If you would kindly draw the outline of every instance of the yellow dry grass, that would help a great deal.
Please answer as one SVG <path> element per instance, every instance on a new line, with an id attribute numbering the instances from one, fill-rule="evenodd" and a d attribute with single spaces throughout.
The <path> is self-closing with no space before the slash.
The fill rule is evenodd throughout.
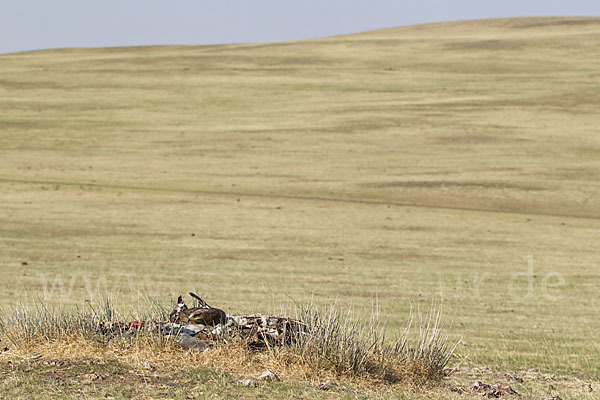
<path id="1" fill-rule="evenodd" d="M 106 343 L 99 343 L 80 336 L 65 336 L 54 341 L 34 340 L 8 353 L 0 353 L 0 366 L 4 369 L 0 380 L 0 389 L 11 395 L 36 392 L 39 398 L 53 398 L 57 396 L 84 396 L 90 398 L 102 398 L 106 396 L 121 398 L 173 398 L 190 399 L 216 397 L 256 398 L 287 398 L 291 396 L 306 398 L 388 398 L 415 399 L 455 399 L 479 397 L 466 389 L 469 383 L 479 380 L 485 382 L 510 384 L 525 399 L 538 399 L 544 395 L 550 397 L 559 394 L 562 398 L 583 399 L 594 398 L 594 393 L 588 390 L 599 387 L 599 381 L 579 376 L 564 377 L 532 371 L 513 371 L 507 373 L 486 368 L 470 369 L 458 369 L 440 384 L 435 381 L 422 381 L 426 374 L 417 363 L 402 366 L 400 373 L 404 380 L 392 384 L 387 380 L 366 376 L 352 376 L 338 373 L 333 369 L 311 367 L 301 358 L 283 349 L 278 352 L 252 351 L 241 343 L 218 344 L 206 352 L 184 351 L 173 341 L 159 342 L 145 337 L 116 339 Z M 260 382 L 258 388 L 246 388 L 238 381 L 255 378 L 267 369 L 276 373 L 282 381 L 278 383 Z M 318 385 L 330 379 L 343 385 L 326 392 L 315 389 Z M 521 383 L 507 378 L 512 376 L 525 378 Z M 20 376 L 14 370 L 23 371 L 25 375 Z"/>
<path id="2" fill-rule="evenodd" d="M 439 381 L 427 375 L 428 371 L 418 362 L 397 365 L 393 371 L 399 379 L 394 380 L 393 387 L 389 378 L 365 375 L 359 376 L 341 373 L 333 367 L 322 366 L 317 368 L 307 363 L 303 358 L 284 348 L 273 351 L 250 349 L 243 342 L 222 343 L 213 345 L 207 352 L 195 351 L 184 351 L 175 340 L 154 340 L 143 337 L 132 339 L 118 339 L 104 343 L 92 341 L 80 336 L 66 336 L 52 341 L 40 340 L 32 341 L 3 355 L 0 360 L 4 362 L 10 361 L 17 363 L 28 357 L 39 355 L 41 362 L 49 360 L 57 360 L 75 363 L 83 361 L 108 363 L 117 362 L 125 366 L 129 374 L 142 376 L 146 375 L 167 376 L 173 381 L 177 381 L 177 376 L 183 376 L 198 368 L 211 368 L 231 376 L 235 379 L 255 378 L 267 370 L 274 371 L 283 382 L 316 386 L 330 379 L 339 382 L 345 382 L 354 388 L 372 394 L 410 388 L 411 385 L 417 385 L 423 389 L 434 388 Z"/>

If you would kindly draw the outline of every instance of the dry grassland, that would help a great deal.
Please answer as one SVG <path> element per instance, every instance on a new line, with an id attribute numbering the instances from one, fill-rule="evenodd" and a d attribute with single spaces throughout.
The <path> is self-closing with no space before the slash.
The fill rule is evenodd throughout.
<path id="1" fill-rule="evenodd" d="M 377 301 L 391 328 L 403 328 L 411 304 L 427 308 L 434 298 L 441 299 L 450 337 L 463 340 L 457 351 L 463 367 L 486 366 L 498 370 L 536 369 L 553 373 L 576 372 L 597 381 L 600 368 L 599 323 L 600 151 L 600 18 L 531 18 L 448 23 L 398 28 L 309 41 L 231 45 L 49 50 L 0 56 L 0 300 L 4 307 L 40 298 L 52 304 L 82 305 L 109 291 L 124 308 L 144 295 L 164 300 L 195 289 L 210 303 L 231 312 L 271 312 L 290 299 L 327 304 L 334 300 L 367 313 Z"/>

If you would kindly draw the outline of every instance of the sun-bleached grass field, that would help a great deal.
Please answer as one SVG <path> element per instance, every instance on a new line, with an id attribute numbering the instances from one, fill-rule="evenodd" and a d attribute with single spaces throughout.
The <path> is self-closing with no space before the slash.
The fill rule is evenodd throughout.
<path id="1" fill-rule="evenodd" d="M 337 303 L 367 315 L 376 303 L 392 329 L 404 327 L 411 306 L 428 308 L 432 301 L 442 302 L 447 332 L 462 343 L 456 348 L 463 367 L 487 366 L 496 370 L 528 370 L 580 374 L 597 380 L 600 367 L 599 322 L 600 152 L 600 71 L 600 18 L 526 18 L 422 25 L 298 42 L 230 45 L 48 50 L 0 56 L 0 304 L 6 309 L 20 302 L 46 301 L 51 304 L 83 305 L 109 292 L 124 309 L 146 296 L 166 301 L 192 289 L 228 312 L 271 312 L 285 302 Z"/>

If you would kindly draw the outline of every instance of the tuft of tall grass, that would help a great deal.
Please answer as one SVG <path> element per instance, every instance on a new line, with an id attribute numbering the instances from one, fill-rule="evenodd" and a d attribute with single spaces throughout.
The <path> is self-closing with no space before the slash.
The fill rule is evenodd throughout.
<path id="1" fill-rule="evenodd" d="M 126 333 L 130 336 L 142 333 L 142 330 L 108 329 L 123 321 L 131 320 L 144 321 L 156 320 L 156 316 L 163 317 L 167 311 L 156 302 L 151 302 L 150 310 L 136 315 L 129 314 L 125 315 L 120 314 L 113 305 L 111 300 L 107 298 L 96 304 L 90 304 L 86 307 L 63 308 L 49 307 L 44 303 L 39 301 L 30 306 L 20 304 L 16 306 L 8 316 L 0 309 L 0 336 L 4 337 L 16 348 L 41 340 L 49 342 L 67 337 L 73 338 L 78 337 L 90 340 L 103 342 Z M 151 331 L 145 329 L 144 334 Z"/>
<path id="2" fill-rule="evenodd" d="M 0 315 L 0 334 L 5 337 L 16 347 L 38 340 L 50 341 L 62 336 L 83 336 L 91 339 L 96 338 L 102 324 L 112 318 L 113 311 L 108 303 L 102 308 L 92 308 L 88 310 L 76 309 L 72 311 L 47 307 L 44 303 L 38 302 L 31 306 L 17 305 L 10 316 Z"/>
<path id="3" fill-rule="evenodd" d="M 432 306 L 428 313 L 424 315 L 418 311 L 411 310 L 406 328 L 388 341 L 385 325 L 378 310 L 373 310 L 370 320 L 361 322 L 353 318 L 350 312 L 344 313 L 342 309 L 334 303 L 322 312 L 313 305 L 300 308 L 299 319 L 306 330 L 300 332 L 292 348 L 306 362 L 317 368 L 332 368 L 338 373 L 343 374 L 376 376 L 391 382 L 406 380 L 423 382 L 441 378 L 455 350 L 456 343 L 450 343 L 447 336 L 442 335 L 443 327 L 441 316 L 441 307 Z"/>

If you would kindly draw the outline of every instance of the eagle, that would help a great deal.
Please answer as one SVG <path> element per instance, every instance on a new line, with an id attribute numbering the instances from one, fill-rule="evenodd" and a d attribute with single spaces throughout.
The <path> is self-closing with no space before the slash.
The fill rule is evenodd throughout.
<path id="1" fill-rule="evenodd" d="M 200 306 L 198 307 L 188 308 L 181 295 L 178 298 L 177 305 L 170 314 L 169 321 L 173 323 L 212 326 L 214 326 L 225 323 L 226 319 L 226 314 L 223 310 L 216 308 L 210 306 L 201 298 L 194 293 L 190 292 L 189 295 L 198 300 Z"/>

